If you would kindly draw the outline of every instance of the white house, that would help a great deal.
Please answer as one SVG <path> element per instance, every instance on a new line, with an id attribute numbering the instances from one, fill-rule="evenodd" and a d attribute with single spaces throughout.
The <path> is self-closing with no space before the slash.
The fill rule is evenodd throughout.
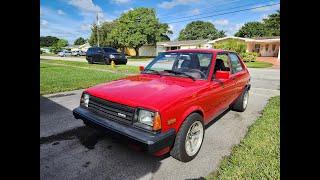
<path id="1" fill-rule="evenodd" d="M 214 46 L 214 44 L 218 42 L 222 42 L 226 40 L 233 39 L 245 42 L 247 46 L 246 52 L 254 52 L 258 53 L 259 56 L 264 57 L 278 57 L 279 61 L 280 59 L 280 37 L 268 37 L 248 38 L 244 38 L 231 36 L 227 36 L 229 37 L 220 38 L 207 42 L 212 45 L 213 48 Z"/>
<path id="2" fill-rule="evenodd" d="M 204 48 L 212 48 L 212 44 L 209 43 L 210 40 L 204 39 L 206 40 L 195 40 L 177 41 L 157 42 L 156 47 L 156 54 L 170 50 L 183 49 L 187 49 Z"/>

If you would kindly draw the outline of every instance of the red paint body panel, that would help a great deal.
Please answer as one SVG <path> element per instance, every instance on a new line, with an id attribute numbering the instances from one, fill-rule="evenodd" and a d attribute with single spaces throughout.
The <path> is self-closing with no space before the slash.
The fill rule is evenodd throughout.
<path id="1" fill-rule="evenodd" d="M 203 115 L 205 124 L 209 123 L 212 119 L 228 108 L 231 103 L 240 95 L 245 87 L 249 82 L 250 76 L 245 64 L 241 62 L 244 70 L 235 74 L 230 74 L 230 79 L 222 79 L 219 81 L 211 80 L 214 68 L 215 60 L 217 52 L 223 52 L 223 50 L 205 49 L 190 49 L 186 50 L 175 50 L 169 52 L 201 52 L 212 53 L 213 56 L 208 78 L 207 80 L 199 80 L 193 81 L 192 79 L 184 77 L 163 76 L 152 74 L 141 74 L 98 85 L 85 90 L 85 92 L 97 97 L 122 104 L 134 107 L 141 107 L 155 111 L 158 111 L 161 117 L 162 132 L 166 132 L 170 128 L 174 128 L 177 132 L 185 118 L 192 112 L 198 112 Z M 174 124 L 168 125 L 167 120 L 175 118 L 176 122 Z"/>

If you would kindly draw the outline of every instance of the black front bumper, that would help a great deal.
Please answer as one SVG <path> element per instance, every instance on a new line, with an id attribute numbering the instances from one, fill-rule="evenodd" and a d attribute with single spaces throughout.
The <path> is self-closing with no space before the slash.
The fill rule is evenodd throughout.
<path id="1" fill-rule="evenodd" d="M 173 128 L 168 131 L 163 133 L 154 134 L 137 129 L 130 125 L 121 124 L 117 122 L 104 118 L 82 107 L 78 107 L 73 110 L 73 114 L 76 119 L 81 119 L 87 124 L 92 124 L 102 128 L 106 130 L 120 134 L 128 138 L 138 142 L 151 154 L 156 152 L 164 148 L 169 147 L 173 144 L 175 137 L 175 132 Z"/>

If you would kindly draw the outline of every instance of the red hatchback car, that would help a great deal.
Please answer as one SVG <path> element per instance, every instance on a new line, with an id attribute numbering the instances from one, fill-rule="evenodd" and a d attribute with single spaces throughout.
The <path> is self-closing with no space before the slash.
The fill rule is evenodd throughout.
<path id="1" fill-rule="evenodd" d="M 137 75 L 132 76 L 102 84 L 86 89 L 83 93 L 80 102 L 80 106 L 73 110 L 74 117 L 77 119 L 82 119 L 86 125 L 100 128 L 120 134 L 140 144 L 150 153 L 157 155 L 162 155 L 170 152 L 171 156 L 181 161 L 186 162 L 191 161 L 198 153 L 203 142 L 205 126 L 216 117 L 229 108 L 236 111 L 243 112 L 247 106 L 250 87 L 250 76 L 246 66 L 238 55 L 234 52 L 222 50 L 208 49 L 190 49 L 186 50 L 178 50 L 161 53 L 144 68 L 140 67 L 141 73 Z"/>

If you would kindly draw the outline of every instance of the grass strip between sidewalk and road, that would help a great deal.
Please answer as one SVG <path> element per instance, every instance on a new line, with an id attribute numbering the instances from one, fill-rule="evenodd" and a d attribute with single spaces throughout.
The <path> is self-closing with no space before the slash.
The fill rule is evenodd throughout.
<path id="1" fill-rule="evenodd" d="M 40 93 L 41 95 L 54 93 L 74 90 L 86 88 L 102 83 L 107 82 L 121 78 L 128 75 L 121 73 L 113 73 L 105 71 L 99 71 L 92 69 L 83 69 L 75 67 L 65 66 L 53 65 L 45 63 L 40 63 Z"/>
<path id="2" fill-rule="evenodd" d="M 223 158 L 220 165 L 217 170 L 205 178 L 208 179 L 276 179 L 280 179 L 280 96 L 276 96 L 271 98 L 263 111 L 263 113 L 249 129 L 247 134 L 239 144 L 232 149 L 231 155 Z"/>
<path id="3" fill-rule="evenodd" d="M 271 63 L 259 61 L 256 61 L 252 62 L 245 62 L 245 63 L 248 69 L 249 68 L 268 68 L 273 66 L 273 64 Z"/>
<path id="4" fill-rule="evenodd" d="M 74 67 L 84 68 L 88 69 L 99 70 L 105 70 L 111 72 L 119 73 L 132 74 L 136 74 L 140 72 L 139 69 L 139 67 L 126 65 L 116 65 L 115 68 L 112 68 L 111 65 L 97 64 L 89 64 L 86 62 L 69 61 L 63 60 L 52 60 L 40 59 L 41 61 L 39 62 L 47 63 L 45 64 L 52 63 L 52 65 L 57 65 L 59 64 Z"/>

